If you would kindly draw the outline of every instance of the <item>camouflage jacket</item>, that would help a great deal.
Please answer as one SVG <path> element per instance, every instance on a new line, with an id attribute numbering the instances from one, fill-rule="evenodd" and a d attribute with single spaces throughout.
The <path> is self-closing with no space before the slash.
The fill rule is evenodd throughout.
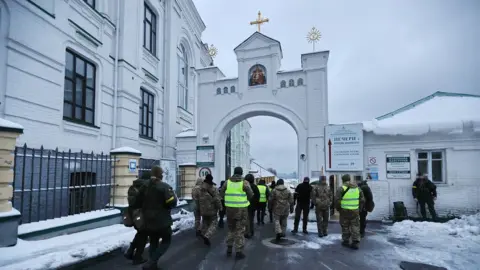
<path id="1" fill-rule="evenodd" d="M 325 184 L 319 184 L 317 185 L 313 185 L 313 187 L 311 193 L 311 200 L 314 204 L 317 210 L 318 209 L 325 210 L 329 208 L 331 204 L 332 200 L 332 193 L 329 186 Z"/>
<path id="2" fill-rule="evenodd" d="M 335 195 L 335 207 L 337 211 L 348 211 L 359 212 L 359 210 L 350 210 L 342 209 L 341 207 L 341 203 L 343 192 L 343 188 L 338 188 Z M 363 208 L 365 201 L 364 195 L 362 191 L 358 186 L 356 183 L 352 182 L 348 182 L 343 184 L 343 186 L 346 186 L 351 188 L 349 189 L 355 188 L 359 188 L 360 193 L 359 196 L 359 209 L 363 209 Z"/>
<path id="3" fill-rule="evenodd" d="M 199 211 L 202 216 L 215 216 L 222 208 L 220 197 L 218 192 L 214 185 L 211 185 L 207 183 L 203 182 L 200 187 L 199 196 Z"/>
<path id="4" fill-rule="evenodd" d="M 278 215 L 288 215 L 289 213 L 290 208 L 293 207 L 294 202 L 293 195 L 289 189 L 283 185 L 276 185 L 275 189 L 271 192 L 271 194 L 269 202 L 272 206 L 272 210 L 273 214 Z"/>

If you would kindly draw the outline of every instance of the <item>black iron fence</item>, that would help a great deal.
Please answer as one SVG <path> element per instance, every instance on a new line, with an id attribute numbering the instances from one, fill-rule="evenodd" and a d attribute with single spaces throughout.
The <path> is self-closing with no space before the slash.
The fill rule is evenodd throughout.
<path id="1" fill-rule="evenodd" d="M 88 212 L 114 206 L 109 204 L 114 180 L 112 173 L 114 164 L 110 155 L 101 153 L 99 154 L 79 152 L 52 150 L 44 149 L 42 145 L 41 149 L 28 148 L 26 144 L 24 146 L 15 148 L 14 178 L 13 185 L 14 193 L 12 201 L 13 206 L 22 213 L 21 224 L 40 221 Z"/>

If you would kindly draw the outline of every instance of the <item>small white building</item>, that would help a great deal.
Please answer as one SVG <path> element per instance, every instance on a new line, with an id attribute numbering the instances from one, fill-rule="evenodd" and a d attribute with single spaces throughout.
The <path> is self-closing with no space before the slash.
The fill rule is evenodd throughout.
<path id="1" fill-rule="evenodd" d="M 243 120 L 232 128 L 230 132 L 231 138 L 230 152 L 231 160 L 231 168 L 238 167 L 242 167 L 245 172 L 250 170 L 250 134 L 251 126 L 248 120 Z"/>
<path id="2" fill-rule="evenodd" d="M 469 213 L 478 211 L 480 207 L 480 192 L 478 167 L 480 163 L 480 96 L 472 95 L 437 92 L 431 95 L 399 109 L 370 121 L 363 122 L 363 171 L 339 172 L 328 172 L 339 177 L 346 172 L 365 179 L 369 176 L 369 184 L 373 192 L 376 206 L 374 212 L 369 215 L 369 219 L 382 219 L 392 215 L 394 201 L 404 201 L 410 216 L 418 214 L 412 195 L 412 185 L 418 172 L 427 175 L 437 186 L 438 197 L 435 208 L 440 215 Z M 330 138 L 326 136 L 327 143 Z M 338 186 L 342 181 L 337 181 Z"/>
<path id="3" fill-rule="evenodd" d="M 212 61 L 206 45 L 200 39 L 206 27 L 194 5 L 192 0 L 138 1 L 127 0 L 107 1 L 72 0 L 68 1 L 48 0 L 10 0 L 0 2 L 0 116 L 22 125 L 25 129 L 19 140 L 20 144 L 27 143 L 30 147 L 39 148 L 42 144 L 45 148 L 78 151 L 82 150 L 108 153 L 112 148 L 127 146 L 140 150 L 143 158 L 151 159 L 174 158 L 176 143 L 175 136 L 187 128 L 195 129 L 197 78 L 196 69 L 208 67 Z"/>

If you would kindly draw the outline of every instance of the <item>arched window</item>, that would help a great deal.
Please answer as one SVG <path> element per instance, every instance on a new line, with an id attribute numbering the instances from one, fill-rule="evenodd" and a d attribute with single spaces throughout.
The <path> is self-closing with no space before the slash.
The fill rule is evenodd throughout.
<path id="1" fill-rule="evenodd" d="M 180 44 L 180 54 L 178 57 L 179 61 L 178 62 L 179 69 L 178 76 L 178 106 L 179 106 L 186 110 L 188 109 L 188 82 L 189 66 L 187 54 L 186 50 L 183 44 Z"/>
<path id="2" fill-rule="evenodd" d="M 228 87 L 224 87 L 223 90 L 224 94 L 228 94 Z"/>
<path id="3" fill-rule="evenodd" d="M 297 80 L 297 84 L 298 86 L 303 85 L 303 80 L 304 79 L 300 78 Z"/>
<path id="4" fill-rule="evenodd" d="M 283 80 L 282 79 L 280 87 L 283 88 L 287 87 L 286 86 L 286 82 L 287 81 Z"/>
<path id="5" fill-rule="evenodd" d="M 216 94 L 219 95 L 221 94 L 221 88 L 217 88 L 216 90 Z"/>
<path id="6" fill-rule="evenodd" d="M 230 88 L 230 92 L 233 93 L 235 93 L 236 89 L 235 90 L 235 86 L 231 86 Z"/>
<path id="7" fill-rule="evenodd" d="M 289 87 L 291 87 L 295 86 L 294 81 L 295 80 L 291 79 L 289 81 Z"/>

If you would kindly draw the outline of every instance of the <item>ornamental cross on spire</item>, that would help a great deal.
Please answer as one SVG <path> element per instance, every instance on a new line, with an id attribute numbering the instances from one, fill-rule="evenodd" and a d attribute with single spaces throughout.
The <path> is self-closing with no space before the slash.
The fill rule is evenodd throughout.
<path id="1" fill-rule="evenodd" d="M 257 25 L 258 29 L 258 32 L 262 31 L 261 30 L 261 24 L 268 22 L 269 22 L 269 19 L 267 18 L 262 18 L 261 12 L 259 10 L 257 20 L 255 21 L 250 22 L 250 25 Z"/>

